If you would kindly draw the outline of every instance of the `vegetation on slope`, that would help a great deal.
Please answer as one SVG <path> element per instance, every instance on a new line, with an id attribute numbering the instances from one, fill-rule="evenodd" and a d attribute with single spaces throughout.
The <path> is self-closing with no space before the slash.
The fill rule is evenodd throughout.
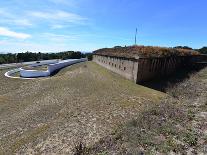
<path id="1" fill-rule="evenodd" d="M 105 48 L 94 51 L 95 54 L 102 55 L 115 56 L 120 57 L 135 58 L 139 56 L 142 57 L 158 57 L 175 56 L 181 56 L 194 55 L 198 55 L 199 53 L 195 51 L 190 49 L 172 48 L 157 47 L 147 46 L 130 46 L 126 47 Z"/>
<path id="2" fill-rule="evenodd" d="M 11 79 L 4 77 L 5 70 L 0 72 L 0 119 L 0 154 L 11 154 L 15 153 L 20 154 L 53 154 L 71 154 L 75 147 L 80 141 L 86 143 L 89 147 L 113 131 L 120 125 L 135 117 L 141 110 L 154 104 L 166 95 L 165 94 L 142 86 L 137 85 L 130 81 L 126 80 L 120 76 L 107 70 L 92 62 L 87 62 L 68 67 L 62 70 L 54 76 L 49 78 L 43 78 L 32 80 Z"/>
<path id="3" fill-rule="evenodd" d="M 199 52 L 203 54 L 207 54 L 207 47 L 202 47 L 204 48 L 198 49 Z"/>
<path id="4" fill-rule="evenodd" d="M 168 97 L 160 103 L 156 104 L 145 109 L 134 118 L 126 123 L 127 124 L 122 125 L 116 130 L 111 135 L 104 138 L 94 146 L 90 148 L 86 148 L 82 147 L 82 154 L 105 154 L 103 155 L 112 154 L 161 154 L 207 154 L 207 138 L 206 131 L 207 109 L 207 67 L 205 69 L 194 75 L 192 77 L 168 90 L 168 94 L 173 97 Z M 79 150 L 76 152 L 81 152 L 79 147 Z"/>

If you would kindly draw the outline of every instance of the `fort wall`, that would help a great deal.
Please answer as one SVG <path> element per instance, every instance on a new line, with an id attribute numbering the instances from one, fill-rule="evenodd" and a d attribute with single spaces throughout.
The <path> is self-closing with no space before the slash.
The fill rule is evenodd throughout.
<path id="1" fill-rule="evenodd" d="M 155 78 L 166 76 L 172 74 L 177 71 L 175 70 L 181 69 L 186 67 L 190 67 L 194 61 L 199 61 L 200 57 L 190 56 L 177 56 L 153 58 L 142 58 L 132 59 L 117 57 L 108 56 L 94 55 L 93 57 L 93 61 L 106 68 L 110 70 L 123 76 L 124 77 L 137 83 Z"/>
<path id="2" fill-rule="evenodd" d="M 123 58 L 111 57 L 107 56 L 93 55 L 93 61 L 102 66 L 118 74 L 119 74 L 128 79 L 136 82 L 137 80 L 138 62 L 138 61 L 131 59 Z"/>
<path id="3" fill-rule="evenodd" d="M 185 56 L 179 56 L 175 57 L 171 57 L 153 58 L 141 58 L 138 60 L 139 64 L 138 72 L 137 77 L 137 82 L 147 81 L 148 80 L 161 77 L 168 76 L 176 72 L 176 70 L 184 68 L 189 66 L 191 62 L 191 57 Z"/>

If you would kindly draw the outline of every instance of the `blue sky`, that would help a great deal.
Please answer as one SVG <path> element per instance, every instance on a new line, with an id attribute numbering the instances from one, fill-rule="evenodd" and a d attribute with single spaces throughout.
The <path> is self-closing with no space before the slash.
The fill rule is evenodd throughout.
<path id="1" fill-rule="evenodd" d="M 28 51 L 54 52 L 70 50 L 92 51 L 99 48 L 107 47 L 130 45 L 134 44 L 134 38 L 135 28 L 138 27 L 138 44 L 143 45 L 164 46 L 171 47 L 181 45 L 186 45 L 195 48 L 199 48 L 203 46 L 207 46 L 207 0 L 174 0 L 170 1 L 164 0 L 0 0 L 0 52 L 23 52 Z"/>

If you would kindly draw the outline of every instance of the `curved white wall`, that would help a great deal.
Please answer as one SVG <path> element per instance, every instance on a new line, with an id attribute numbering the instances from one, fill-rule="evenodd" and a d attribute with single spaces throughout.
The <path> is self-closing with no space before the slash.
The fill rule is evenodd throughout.
<path id="1" fill-rule="evenodd" d="M 58 60 L 46 60 L 42 61 L 38 61 L 40 62 L 38 63 L 35 62 L 34 64 L 28 65 L 31 67 L 35 67 L 39 66 L 52 64 L 57 63 L 60 61 Z"/>
<path id="2" fill-rule="evenodd" d="M 50 73 L 51 74 L 60 69 L 68 66 L 73 64 L 83 62 L 88 60 L 85 58 L 81 59 L 72 59 L 60 61 L 59 63 L 51 64 L 48 66 L 48 70 Z"/>
<path id="3" fill-rule="evenodd" d="M 20 68 L 20 73 L 21 77 L 31 78 L 38 77 L 44 77 L 49 76 L 55 72 L 61 69 L 62 68 L 66 67 L 73 64 L 82 62 L 87 61 L 87 58 L 82 58 L 84 59 L 74 59 L 64 60 L 57 63 L 51 64 L 48 65 L 48 70 L 46 71 L 29 70 L 27 70 Z"/>
<path id="4" fill-rule="evenodd" d="M 33 77 L 45 77 L 50 75 L 50 73 L 47 69 L 47 71 L 43 71 L 31 70 L 27 70 L 20 68 L 20 73 L 21 77 L 31 78 L 31 77 L 35 78 Z"/>
<path id="5" fill-rule="evenodd" d="M 16 78 L 12 76 L 11 75 L 20 71 L 20 68 L 12 70 L 11 70 L 5 73 L 4 75 L 7 77 L 12 78 Z"/>

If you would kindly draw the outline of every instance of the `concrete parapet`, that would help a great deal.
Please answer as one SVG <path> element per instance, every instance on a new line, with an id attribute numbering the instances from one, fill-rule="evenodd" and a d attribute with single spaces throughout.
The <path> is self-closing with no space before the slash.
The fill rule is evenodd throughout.
<path id="1" fill-rule="evenodd" d="M 52 64 L 49 64 L 48 66 L 48 70 L 46 71 L 29 70 L 28 70 L 21 68 L 20 71 L 20 76 L 23 77 L 29 78 L 40 77 L 45 77 L 49 76 L 55 72 L 61 69 L 62 68 L 69 66 L 73 64 L 83 62 L 88 60 L 85 58 L 81 59 L 72 59 L 60 61 L 56 63 Z M 47 62 L 50 63 L 52 62 Z"/>

